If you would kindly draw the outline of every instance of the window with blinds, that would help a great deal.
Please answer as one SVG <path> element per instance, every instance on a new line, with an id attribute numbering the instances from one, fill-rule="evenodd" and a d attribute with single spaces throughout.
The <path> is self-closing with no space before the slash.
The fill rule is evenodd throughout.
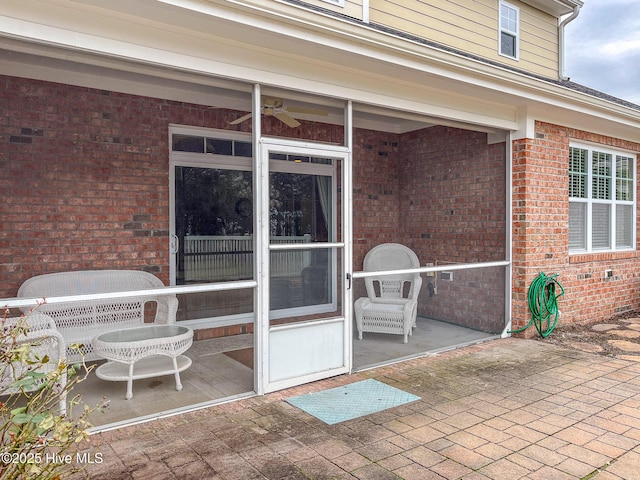
<path id="1" fill-rule="evenodd" d="M 569 253 L 578 253 L 602 251 L 626 250 L 635 248 L 635 156 L 624 154 L 599 147 L 572 145 L 570 149 L 569 168 Z"/>
<path id="2" fill-rule="evenodd" d="M 519 59 L 519 9 L 516 7 L 504 1 L 500 1 L 499 22 L 500 37 L 499 38 L 499 54 L 516 59 Z"/>

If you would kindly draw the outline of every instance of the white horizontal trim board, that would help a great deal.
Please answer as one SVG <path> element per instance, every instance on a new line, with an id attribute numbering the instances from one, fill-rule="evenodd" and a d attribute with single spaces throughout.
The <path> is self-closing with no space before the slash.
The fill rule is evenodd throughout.
<path id="1" fill-rule="evenodd" d="M 54 304 L 119 298 L 142 297 L 164 295 L 197 293 L 255 288 L 258 285 L 256 281 L 251 280 L 249 281 L 241 281 L 225 282 L 186 286 L 170 286 L 162 288 L 139 290 L 91 294 L 46 297 L 44 300 L 46 304 Z M 0 305 L 7 308 L 15 308 L 34 307 L 43 303 L 43 297 L 37 298 L 4 299 L 0 300 Z"/>
<path id="2" fill-rule="evenodd" d="M 411 273 L 424 273 L 448 271 L 473 269 L 486 268 L 505 266 L 509 266 L 511 262 L 507 260 L 502 261 L 473 263 L 447 264 L 440 266 L 428 266 L 411 269 L 392 270 L 365 272 L 353 272 L 353 278 L 377 277 L 385 275 L 395 275 Z"/>

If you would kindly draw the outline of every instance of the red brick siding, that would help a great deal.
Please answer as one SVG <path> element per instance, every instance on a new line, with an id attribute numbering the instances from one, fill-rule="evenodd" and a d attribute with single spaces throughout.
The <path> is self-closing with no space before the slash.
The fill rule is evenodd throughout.
<path id="1" fill-rule="evenodd" d="M 360 270 L 365 253 L 378 243 L 393 242 L 403 243 L 415 251 L 423 266 L 427 262 L 470 262 L 504 260 L 506 232 L 505 203 L 506 181 L 505 144 L 488 145 L 486 134 L 445 127 L 436 127 L 399 135 L 382 134 L 378 132 L 357 131 L 355 135 L 354 164 L 354 270 Z M 504 326 L 504 268 L 477 271 L 455 272 L 453 282 L 438 282 L 438 295 L 429 297 L 428 282 L 433 279 L 425 277 L 420 299 L 419 314 L 489 331 L 501 331 Z M 364 296 L 364 281 L 355 283 L 354 297 Z"/>
<path id="2" fill-rule="evenodd" d="M 0 100 L 6 113 L 2 120 L 2 129 L 0 161 L 3 174 L 0 181 L 4 199 L 1 208 L 0 246 L 4 254 L 1 262 L 2 296 L 14 296 L 18 285 L 27 278 L 42 273 L 93 268 L 133 268 L 151 271 L 168 281 L 168 229 L 167 102 L 51 83 L 0 76 Z"/>
<path id="3" fill-rule="evenodd" d="M 4 199 L 1 208 L 0 246 L 3 253 L 0 263 L 2 282 L 0 296 L 13 296 L 21 282 L 36 274 L 79 269 L 126 268 L 147 270 L 157 274 L 165 282 L 169 281 L 168 262 L 168 123 L 185 122 L 196 125 L 210 124 L 218 112 L 167 101 L 11 77 L 0 77 L 0 100 L 7 115 L 3 116 L 0 159 L 3 174 L 0 182 Z"/>
<path id="4" fill-rule="evenodd" d="M 505 259 L 506 227 L 505 205 L 506 189 L 506 148 L 504 143 L 487 145 L 487 134 L 446 127 L 435 127 L 406 134 L 401 137 L 402 155 L 403 161 L 400 166 L 402 184 L 400 200 L 401 226 L 405 243 L 415 250 L 423 266 L 427 261 L 440 264 L 500 261 Z M 423 315 L 491 332 L 499 332 L 504 328 L 505 299 L 505 268 L 496 268 L 453 272 L 453 282 L 437 280 L 437 295 L 429 296 L 428 284 L 435 279 L 431 277 L 423 277 L 424 287 L 421 295 L 419 311 Z"/>
<path id="5" fill-rule="evenodd" d="M 169 186 L 168 181 L 168 127 L 170 123 L 225 129 L 238 112 L 0 75 L 1 136 L 0 161 L 3 201 L 0 207 L 0 297 L 13 297 L 23 280 L 41 273 L 90 268 L 131 268 L 152 271 L 168 283 Z M 504 144 L 486 145 L 486 135 L 442 126 L 401 135 L 357 129 L 354 133 L 354 269 L 358 270 L 367 251 L 378 243 L 397 241 L 408 245 L 415 250 L 423 264 L 428 261 L 467 262 L 501 260 L 505 254 L 504 189 Z M 640 153 L 640 144 L 543 123 L 536 123 L 536 139 L 513 142 L 513 315 L 515 328 L 529 321 L 526 295 L 529 284 L 540 271 L 557 274 L 567 293 L 561 301 L 564 322 L 602 319 L 621 310 L 640 307 L 637 292 L 640 273 L 636 253 L 568 256 L 568 147 L 571 139 L 593 142 Z M 476 312 L 501 311 L 490 304 L 504 298 L 499 271 L 476 278 L 455 273 L 453 284 L 440 283 L 437 297 L 428 297 L 427 276 L 420 306 L 421 313 L 463 322 Z M 306 123 L 298 129 L 288 129 L 270 117 L 262 125 L 267 134 L 343 143 L 343 127 Z M 605 281 L 605 269 L 613 269 L 614 277 Z M 248 132 L 250 121 L 237 128 Z"/>
<path id="6" fill-rule="evenodd" d="M 621 311 L 638 308 L 640 304 L 638 293 L 640 266 L 636 252 L 591 254 L 587 255 L 569 256 L 568 245 L 568 174 L 570 141 L 585 141 L 633 152 L 640 152 L 640 144 L 621 140 L 541 122 L 536 122 L 535 139 L 524 139 L 513 142 L 513 312 L 514 328 L 525 326 L 531 317 L 527 303 L 527 293 L 530 284 L 539 273 L 558 274 L 558 280 L 565 289 L 565 295 L 559 300 L 562 323 L 589 322 L 604 319 Z M 605 269 L 613 269 L 614 277 L 610 279 L 603 278 Z M 533 335 L 536 330 L 530 329 L 524 335 Z"/>
<path id="7" fill-rule="evenodd" d="M 250 131 L 251 121 L 231 127 L 229 121 L 238 117 L 238 112 L 204 106 L 0 75 L 0 109 L 4 114 L 0 119 L 0 187 L 4 195 L 0 209 L 0 297 L 13 297 L 24 280 L 38 274 L 81 269 L 126 268 L 146 270 L 156 274 L 167 284 L 169 280 L 169 165 L 168 134 L 169 124 L 176 124 Z M 267 134 L 343 144 L 344 127 L 305 122 L 298 129 L 290 129 L 273 117 L 263 117 L 263 130 Z"/>
<path id="8" fill-rule="evenodd" d="M 380 243 L 396 242 L 403 238 L 400 234 L 400 192 L 401 188 L 398 169 L 399 136 L 394 134 L 358 129 L 354 132 L 353 165 L 353 216 L 354 270 L 361 270 L 364 257 L 369 250 Z"/>
<path id="9" fill-rule="evenodd" d="M 471 262 L 504 260 L 506 232 L 505 205 L 506 179 L 504 143 L 488 145 L 486 134 L 445 127 L 434 127 L 429 129 L 404 135 L 401 140 L 404 161 L 401 166 L 403 184 L 401 191 L 402 230 L 410 241 L 423 261 Z"/>

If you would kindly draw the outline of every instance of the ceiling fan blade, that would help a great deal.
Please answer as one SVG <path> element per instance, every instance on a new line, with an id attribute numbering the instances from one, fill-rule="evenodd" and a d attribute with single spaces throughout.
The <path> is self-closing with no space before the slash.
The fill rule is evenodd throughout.
<path id="1" fill-rule="evenodd" d="M 284 123 L 290 127 L 294 128 L 300 126 L 301 124 L 296 120 L 285 113 L 283 112 L 276 112 L 278 113 L 273 113 L 273 117 L 274 116 Z"/>
<path id="2" fill-rule="evenodd" d="M 330 113 L 327 111 L 322 109 L 298 107 L 293 106 L 291 107 L 286 107 L 286 111 L 293 113 L 298 113 L 316 115 L 326 116 Z"/>
<path id="3" fill-rule="evenodd" d="M 245 115 L 234 120 L 230 122 L 231 125 L 235 125 L 243 122 L 248 119 L 252 117 L 252 113 L 249 113 Z"/>

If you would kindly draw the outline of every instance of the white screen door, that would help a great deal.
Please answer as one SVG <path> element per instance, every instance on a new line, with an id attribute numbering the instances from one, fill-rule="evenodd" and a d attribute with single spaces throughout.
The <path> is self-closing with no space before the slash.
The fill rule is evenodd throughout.
<path id="1" fill-rule="evenodd" d="M 260 154 L 263 162 L 268 165 L 268 171 L 261 179 L 262 202 L 269 207 L 262 209 L 260 233 L 263 271 L 259 283 L 259 293 L 266 309 L 268 302 L 269 320 L 263 331 L 263 359 L 264 391 L 268 392 L 348 372 L 351 366 L 350 308 L 345 305 L 347 262 L 345 217 L 348 208 L 342 186 L 347 172 L 348 157 L 346 148 L 269 139 L 263 140 Z"/>

